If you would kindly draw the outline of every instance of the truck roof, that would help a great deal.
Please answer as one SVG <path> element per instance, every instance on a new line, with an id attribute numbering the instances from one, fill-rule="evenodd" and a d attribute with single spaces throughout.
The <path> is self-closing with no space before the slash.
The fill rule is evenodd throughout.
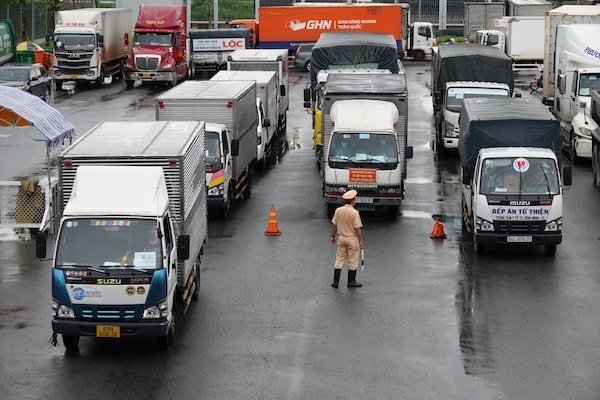
<path id="1" fill-rule="evenodd" d="M 197 129 L 202 126 L 203 122 L 195 121 L 137 121 L 124 124 L 120 122 L 103 122 L 98 124 L 82 136 L 64 151 L 60 154 L 62 158 L 85 156 L 94 156 L 133 157 L 141 155 L 149 157 L 155 156 L 160 157 L 166 154 L 173 155 L 183 154 L 184 150 L 189 146 Z"/>
<path id="2" fill-rule="evenodd" d="M 151 30 L 156 29 L 160 29 L 187 30 L 187 15 L 186 6 L 182 5 L 168 4 L 140 4 L 137 20 L 135 23 L 135 29 L 147 29 Z"/>
<path id="3" fill-rule="evenodd" d="M 434 90 L 444 90 L 446 82 L 455 81 L 475 81 L 502 82 L 508 84 L 512 95 L 514 88 L 514 78 L 511 59 L 503 52 L 488 46 L 468 44 L 439 45 L 432 58 L 432 73 Z"/>
<path id="4" fill-rule="evenodd" d="M 249 41 L 250 33 L 250 28 L 218 28 L 216 29 L 193 29 L 189 31 L 189 38 L 193 40 L 194 39 L 221 38 L 244 38 Z"/>
<path id="5" fill-rule="evenodd" d="M 254 80 L 240 81 L 190 81 L 188 80 L 163 93 L 156 97 L 157 102 L 166 100 L 189 99 L 204 99 L 229 100 L 237 98 L 254 86 L 256 84 Z"/>
<path id="6" fill-rule="evenodd" d="M 576 16 L 583 15 L 596 15 L 600 14 L 600 7 L 597 5 L 563 5 L 547 11 L 546 12 L 546 16 L 567 15 L 572 15 Z"/>
<path id="7" fill-rule="evenodd" d="M 234 51 L 228 55 L 228 61 L 278 61 L 287 60 L 289 53 L 287 49 L 240 49 Z"/>
<path id="8" fill-rule="evenodd" d="M 494 97 L 490 98 L 473 98 L 464 100 L 460 115 L 460 135 L 458 148 L 461 164 L 473 167 L 476 156 L 480 149 L 491 147 L 504 147 L 508 146 L 550 148 L 556 154 L 557 158 L 561 157 L 562 147 L 562 140 L 560 123 L 544 105 L 538 99 L 528 98 Z"/>
<path id="9" fill-rule="evenodd" d="M 530 147 L 495 147 L 493 148 L 489 148 L 481 149 L 480 152 L 484 157 L 518 157 L 541 158 L 551 158 L 556 159 L 556 154 L 552 150 L 548 148 Z"/>
<path id="10" fill-rule="evenodd" d="M 320 70 L 324 69 L 335 68 L 335 65 L 356 65 L 377 63 L 379 68 L 384 69 L 388 69 L 393 73 L 399 73 L 400 69 L 398 62 L 398 47 L 393 35 L 365 32 L 326 32 L 321 34 L 312 51 L 310 76 L 312 83 L 316 82 L 317 74 Z M 363 54 L 362 58 L 357 56 Z"/>
<path id="11" fill-rule="evenodd" d="M 253 80 L 259 83 L 267 83 L 271 81 L 277 79 L 277 73 L 274 71 L 236 71 L 222 70 L 213 75 L 212 80 L 244 80 L 249 81 Z"/>
<path id="12" fill-rule="evenodd" d="M 82 165 L 77 168 L 75 180 L 69 201 L 65 207 L 64 214 L 69 216 L 100 215 L 106 215 L 107 211 L 112 215 L 142 216 L 155 217 L 169 206 L 169 199 L 163 169 L 157 166 L 112 166 Z M 123 193 L 123 196 L 115 196 L 114 193 Z M 135 192 L 135 196 L 128 195 Z"/>
<path id="13" fill-rule="evenodd" d="M 369 100 L 361 100 L 353 99 L 351 100 L 341 100 L 337 101 L 332 105 L 330 113 L 332 122 L 334 122 L 333 130 L 337 132 L 359 132 L 363 131 L 372 133 L 383 132 L 393 132 L 395 123 L 398 121 L 398 108 L 392 103 L 387 101 Z"/>
<path id="14" fill-rule="evenodd" d="M 406 76 L 403 74 L 392 74 L 346 73 L 329 74 L 323 88 L 325 94 L 361 93 L 374 94 L 390 94 L 407 95 L 407 89 Z"/>

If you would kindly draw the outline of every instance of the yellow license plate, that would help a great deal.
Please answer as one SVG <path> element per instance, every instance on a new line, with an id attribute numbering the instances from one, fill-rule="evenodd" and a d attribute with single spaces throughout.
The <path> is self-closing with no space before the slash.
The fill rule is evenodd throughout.
<path id="1" fill-rule="evenodd" d="M 120 338 L 120 327 L 118 326 L 114 326 L 98 325 L 96 328 L 96 337 L 113 338 Z"/>
<path id="2" fill-rule="evenodd" d="M 142 74 L 143 78 L 151 78 L 151 74 L 149 73 L 144 73 Z"/>
<path id="3" fill-rule="evenodd" d="M 71 79 L 76 80 L 78 76 L 74 74 L 73 74 L 68 77 Z"/>

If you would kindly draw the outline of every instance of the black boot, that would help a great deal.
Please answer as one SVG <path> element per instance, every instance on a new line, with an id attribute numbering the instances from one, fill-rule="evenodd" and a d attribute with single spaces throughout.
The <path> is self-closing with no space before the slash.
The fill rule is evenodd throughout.
<path id="1" fill-rule="evenodd" d="M 341 269 L 336 269 L 338 268 L 334 269 L 334 280 L 331 286 L 334 288 L 338 288 L 340 279 Z"/>
<path id="2" fill-rule="evenodd" d="M 362 284 L 357 282 L 356 281 L 356 270 L 348 270 L 348 288 L 361 287 L 362 287 Z"/>

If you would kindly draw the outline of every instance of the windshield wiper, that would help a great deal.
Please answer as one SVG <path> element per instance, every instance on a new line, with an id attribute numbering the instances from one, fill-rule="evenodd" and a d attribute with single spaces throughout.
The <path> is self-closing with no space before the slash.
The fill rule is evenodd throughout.
<path id="1" fill-rule="evenodd" d="M 550 196 L 551 192 L 549 179 L 544 169 L 541 165 L 539 167 L 541 170 L 544 176 L 546 182 L 547 188 L 547 192 Z"/>

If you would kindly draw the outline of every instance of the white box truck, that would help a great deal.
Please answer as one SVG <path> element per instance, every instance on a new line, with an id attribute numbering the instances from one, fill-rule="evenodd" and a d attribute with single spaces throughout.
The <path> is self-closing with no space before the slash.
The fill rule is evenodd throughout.
<path id="1" fill-rule="evenodd" d="M 233 52 L 228 56 L 227 69 L 231 71 L 274 71 L 277 73 L 278 85 L 278 107 L 279 115 L 277 123 L 277 132 L 284 139 L 287 127 L 287 112 L 289 108 L 289 70 L 288 49 L 240 49 Z M 282 140 L 282 145 L 287 145 L 287 140 Z"/>
<path id="2" fill-rule="evenodd" d="M 268 164 L 275 164 L 277 157 L 277 151 L 279 138 L 277 134 L 278 102 L 278 90 L 277 73 L 273 71 L 229 71 L 221 70 L 214 75 L 210 80 L 221 81 L 238 80 L 253 81 L 257 82 L 256 83 L 258 122 L 257 127 L 257 168 L 264 170 Z"/>
<path id="3" fill-rule="evenodd" d="M 321 169 L 323 180 L 322 192 L 327 208 L 327 215 L 330 219 L 336 208 L 344 203 L 342 196 L 345 191 L 355 189 L 358 193 L 356 207 L 361 210 L 386 212 L 392 220 L 397 217 L 401 202 L 404 197 L 407 172 L 407 159 L 412 157 L 413 148 L 407 145 L 408 99 L 405 74 L 333 74 L 328 77 L 327 85 L 331 89 L 323 96 L 322 124 L 323 159 Z M 363 88 L 362 92 L 346 93 L 340 88 Z"/>
<path id="4" fill-rule="evenodd" d="M 538 99 L 492 98 L 464 99 L 460 117 L 460 130 L 459 153 L 462 172 L 462 190 L 463 230 L 472 235 L 475 253 L 481 254 L 487 245 L 543 245 L 547 255 L 554 255 L 558 244 L 562 242 L 563 204 L 563 186 L 571 185 L 571 167 L 564 167 L 562 177 L 560 171 L 561 149 L 560 128 L 557 120 Z"/>
<path id="5" fill-rule="evenodd" d="M 87 8 L 57 11 L 55 15 L 54 44 L 54 78 L 58 89 L 62 88 L 62 84 L 67 81 L 80 81 L 101 83 L 114 77 L 123 78 L 124 64 L 131 50 L 132 42 L 130 36 L 133 32 L 132 23 L 131 9 L 121 8 Z"/>
<path id="6" fill-rule="evenodd" d="M 257 142 L 256 129 L 258 121 L 256 106 L 256 81 L 186 81 L 156 97 L 156 119 L 161 121 L 170 120 L 185 120 L 194 119 L 216 124 L 207 127 L 207 164 L 206 175 L 208 195 L 207 200 L 209 211 L 215 210 L 226 218 L 234 201 L 244 198 L 250 198 L 252 187 L 252 177 L 257 155 Z M 215 142 L 209 139 L 216 137 L 219 141 L 218 147 L 212 147 Z"/>
<path id="7" fill-rule="evenodd" d="M 500 49 L 512 60 L 514 72 L 529 71 L 538 72 L 543 65 L 544 55 L 544 28 L 545 20 L 543 16 L 530 16 L 528 17 L 505 17 L 495 20 L 495 25 L 496 29 L 478 31 L 476 40 L 478 44 Z"/>
<path id="8" fill-rule="evenodd" d="M 492 29 L 494 26 L 494 19 L 502 18 L 505 14 L 505 6 L 504 2 L 464 2 L 464 28 L 463 36 L 471 42 L 475 40 L 477 31 L 485 29 Z"/>
<path id="9" fill-rule="evenodd" d="M 103 122 L 96 125 L 60 154 L 58 158 L 60 221 L 53 261 L 52 278 L 52 324 L 54 344 L 59 333 L 69 351 L 77 348 L 80 337 L 115 338 L 138 336 L 156 336 L 160 347 L 165 348 L 172 344 L 176 311 L 185 313 L 192 299 L 197 298 L 200 282 L 200 259 L 207 236 L 204 134 L 204 123 L 194 121 L 172 122 Z M 40 234 L 36 244 L 36 256 L 46 258 L 46 239 Z"/>
<path id="10" fill-rule="evenodd" d="M 570 5 L 558 7 L 547 12 L 545 18 L 545 38 L 543 76 L 543 102 L 552 107 L 553 112 L 561 123 L 564 144 L 572 162 L 576 162 L 580 158 L 591 158 L 591 132 L 596 127 L 590 125 L 590 97 L 592 89 L 600 87 L 600 6 Z"/>

